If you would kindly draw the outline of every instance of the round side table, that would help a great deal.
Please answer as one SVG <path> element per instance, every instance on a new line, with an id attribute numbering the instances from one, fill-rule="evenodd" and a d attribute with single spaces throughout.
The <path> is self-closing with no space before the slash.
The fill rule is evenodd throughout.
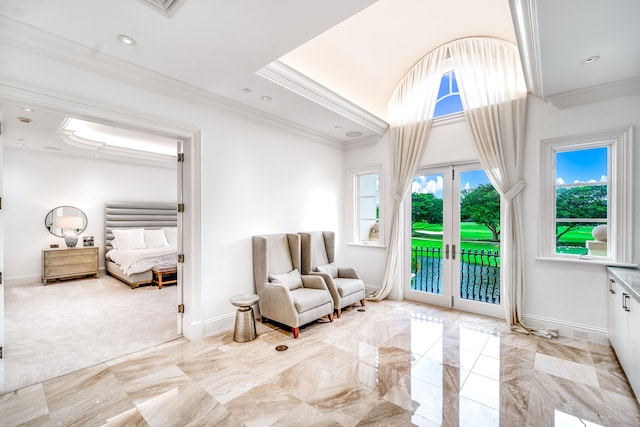
<path id="1" fill-rule="evenodd" d="M 256 332 L 255 321 L 252 306 L 259 301 L 259 296 L 254 294 L 242 294 L 230 298 L 230 303 L 238 308 L 236 314 L 234 334 L 234 341 L 239 342 L 246 342 L 254 340 L 257 336 Z"/>

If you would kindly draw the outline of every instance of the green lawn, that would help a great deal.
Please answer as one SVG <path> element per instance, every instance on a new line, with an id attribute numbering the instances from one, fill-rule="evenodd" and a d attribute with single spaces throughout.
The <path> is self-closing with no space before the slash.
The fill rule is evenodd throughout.
<path id="1" fill-rule="evenodd" d="M 499 242 L 491 242 L 492 232 L 486 227 L 470 222 L 461 223 L 461 244 L 463 249 L 476 250 L 500 250 Z M 442 244 L 442 233 L 443 229 L 442 224 L 416 223 L 412 225 L 413 234 L 412 241 L 412 247 L 440 247 L 443 251 Z M 594 240 L 591 233 L 596 224 L 591 227 L 582 227 L 571 231 L 561 237 L 557 251 L 558 253 L 583 254 L 586 249 L 585 241 Z"/>

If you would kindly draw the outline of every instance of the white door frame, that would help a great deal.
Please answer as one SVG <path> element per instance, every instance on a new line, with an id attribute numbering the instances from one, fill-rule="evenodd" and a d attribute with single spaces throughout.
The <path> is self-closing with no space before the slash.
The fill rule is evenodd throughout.
<path id="1" fill-rule="evenodd" d="M 460 223 L 454 219 L 459 218 L 460 206 L 459 188 L 461 172 L 472 170 L 482 170 L 481 164 L 477 161 L 441 165 L 419 167 L 414 175 L 433 175 L 440 174 L 444 175 L 443 184 L 443 200 L 447 196 L 454 198 L 448 202 L 443 203 L 443 249 L 444 253 L 448 244 L 450 257 L 455 254 L 456 260 L 443 258 L 443 285 L 442 294 L 434 294 L 411 289 L 411 203 L 411 191 L 406 195 L 404 201 L 405 213 L 404 241 L 405 261 L 404 265 L 408 272 L 409 280 L 405 280 L 404 293 L 405 298 L 428 304 L 470 312 L 504 319 L 503 297 L 500 304 L 493 304 L 467 300 L 460 298 L 460 284 L 459 257 L 461 244 L 460 239 Z M 503 295 L 503 285 L 501 281 L 501 295 Z M 455 172 L 455 179 L 450 178 Z M 501 225 L 503 220 L 501 216 Z"/>
<path id="2" fill-rule="evenodd" d="M 56 94 L 44 93 L 38 89 L 12 86 L 0 82 L 0 103 L 20 105 L 29 105 L 39 109 L 65 115 L 71 115 L 80 119 L 103 123 L 171 138 L 182 141 L 185 159 L 179 185 L 183 185 L 181 196 L 186 207 L 179 224 L 181 228 L 182 239 L 179 243 L 178 252 L 185 254 L 185 261 L 179 269 L 179 276 L 176 306 L 177 313 L 179 303 L 188 307 L 184 314 L 178 314 L 178 331 L 191 341 L 203 338 L 203 330 L 200 319 L 201 286 L 200 271 L 197 266 L 201 265 L 200 238 L 201 221 L 200 208 L 200 130 L 177 124 L 164 119 L 152 118 L 121 110 L 110 110 L 90 103 Z M 0 284 L 0 346 L 4 346 L 4 284 Z M 0 209 L 0 248 L 4 247 L 4 233 L 2 212 Z M 0 358 L 0 385 L 4 386 L 4 361 Z M 0 272 L 4 263 L 4 251 L 0 249 Z M 3 142 L 0 134 L 0 165 L 2 161 Z M 2 182 L 2 177 L 0 172 L 0 191 Z"/>

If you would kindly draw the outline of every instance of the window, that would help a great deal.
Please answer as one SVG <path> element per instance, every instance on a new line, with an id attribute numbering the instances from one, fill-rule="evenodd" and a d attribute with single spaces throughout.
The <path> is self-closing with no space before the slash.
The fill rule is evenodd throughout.
<path id="1" fill-rule="evenodd" d="M 542 228 L 539 255 L 544 258 L 627 264 L 632 264 L 632 237 L 631 146 L 631 128 L 592 134 L 542 140 L 541 148 L 541 214 Z"/>
<path id="2" fill-rule="evenodd" d="M 354 189 L 354 243 L 383 245 L 383 236 L 380 219 L 380 184 L 381 180 L 380 165 L 371 167 L 354 169 L 352 172 Z"/>
<path id="3" fill-rule="evenodd" d="M 433 116 L 435 118 L 464 111 L 463 109 L 457 82 L 454 71 L 450 70 L 442 76 Z"/>

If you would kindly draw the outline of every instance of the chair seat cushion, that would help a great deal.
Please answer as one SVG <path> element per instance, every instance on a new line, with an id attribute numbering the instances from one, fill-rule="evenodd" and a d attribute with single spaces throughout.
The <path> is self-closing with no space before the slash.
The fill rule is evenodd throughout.
<path id="1" fill-rule="evenodd" d="M 361 279 L 341 278 L 334 278 L 333 280 L 336 286 L 341 297 L 344 297 L 365 289 L 364 283 Z"/>
<path id="2" fill-rule="evenodd" d="M 303 288 L 297 288 L 299 289 L 292 290 L 291 293 L 297 312 L 301 313 L 323 305 L 328 303 L 332 304 L 331 296 L 329 292 L 321 289 Z"/>

